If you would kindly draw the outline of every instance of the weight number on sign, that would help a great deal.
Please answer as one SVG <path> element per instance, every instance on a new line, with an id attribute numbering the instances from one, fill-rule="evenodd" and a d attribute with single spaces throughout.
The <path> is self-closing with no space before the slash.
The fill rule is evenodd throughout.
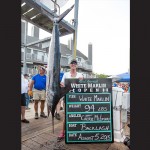
<path id="1" fill-rule="evenodd" d="M 84 112 L 89 112 L 90 111 L 94 112 L 94 109 L 95 111 L 94 105 L 89 106 L 91 105 L 85 105 L 85 107 L 86 111 Z"/>
<path id="2" fill-rule="evenodd" d="M 84 107 L 86 111 L 84 112 L 88 112 L 101 111 L 108 111 L 107 107 L 99 107 L 96 111 L 94 105 L 85 105 L 85 107 Z"/>

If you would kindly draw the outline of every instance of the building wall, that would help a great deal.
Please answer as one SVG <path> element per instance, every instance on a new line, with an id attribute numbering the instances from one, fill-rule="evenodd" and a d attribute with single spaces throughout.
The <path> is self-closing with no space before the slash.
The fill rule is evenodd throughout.
<path id="1" fill-rule="evenodd" d="M 38 47 L 38 49 L 30 47 L 27 47 L 26 53 L 26 57 L 27 73 L 31 74 L 35 74 L 38 73 L 37 66 L 40 65 L 46 65 L 47 63 L 48 52 L 50 41 L 48 41 L 48 42 L 36 44 Z M 65 72 L 69 71 L 69 64 L 72 58 L 73 50 L 73 43 L 72 39 L 67 47 L 71 50 L 70 51 L 68 55 L 66 52 L 65 56 L 63 53 L 61 56 L 60 64 L 62 65 L 62 70 Z M 92 67 L 87 62 L 88 60 L 85 60 L 85 59 L 79 56 L 76 57 L 76 58 L 78 62 L 78 71 L 83 73 L 85 77 L 89 77 L 92 71 Z M 28 36 L 27 34 L 27 43 L 29 43 L 34 42 L 39 40 L 39 28 L 38 28 L 34 26 L 32 30 L 32 35 L 34 36 Z M 25 35 L 25 23 L 23 20 L 21 23 L 21 43 L 23 46 Z M 21 48 L 21 58 L 22 66 L 23 68 L 24 56 L 24 48 Z M 92 51 L 90 48 L 89 55 L 92 56 Z M 91 56 L 89 60 L 93 61 Z M 83 55 L 85 57 L 81 52 L 80 54 L 81 56 Z M 60 48 L 62 46 L 61 44 Z"/>
<path id="2" fill-rule="evenodd" d="M 37 69 L 34 69 L 39 65 L 46 65 L 47 63 L 48 54 L 46 52 L 31 48 L 27 48 L 26 56 L 27 68 L 27 73 L 30 74 L 36 74 L 38 72 Z M 72 56 L 68 57 L 62 55 L 61 58 L 60 63 L 62 67 L 62 69 L 65 73 L 66 72 L 70 70 L 69 65 Z M 87 67 L 87 66 L 83 65 L 84 60 L 83 58 L 79 58 L 79 60 L 77 56 L 78 64 L 78 72 L 82 72 L 84 75 L 84 77 L 90 77 L 91 71 L 87 71 L 83 69 L 84 66 Z M 23 63 L 24 53 L 24 49 L 22 49 L 21 55 L 22 61 L 22 65 Z"/>
<path id="3" fill-rule="evenodd" d="M 38 40 L 39 40 L 39 28 L 35 26 L 33 26 L 32 31 L 32 36 L 29 36 L 27 33 L 27 42 L 26 40 L 27 44 Z M 25 34 L 25 21 L 21 20 L 21 44 L 24 44 Z M 28 28 L 28 22 L 27 24 L 27 30 Z"/>
<path id="4" fill-rule="evenodd" d="M 21 21 L 21 41 L 22 45 L 24 42 L 25 30 L 25 22 Z"/>

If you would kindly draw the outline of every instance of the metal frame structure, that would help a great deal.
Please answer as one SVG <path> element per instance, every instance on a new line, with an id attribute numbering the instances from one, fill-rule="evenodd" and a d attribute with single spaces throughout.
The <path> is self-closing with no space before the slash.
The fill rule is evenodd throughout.
<path id="1" fill-rule="evenodd" d="M 36 26 L 50 33 L 52 33 L 53 23 L 51 19 L 54 16 L 58 16 L 58 15 L 37 0 L 22 0 L 21 2 L 21 6 L 23 3 L 27 3 L 21 7 L 21 18 L 26 21 L 31 23 Z M 74 33 L 75 31 L 75 27 L 67 22 L 68 21 L 62 20 L 59 25 L 60 32 L 60 36 L 62 36 Z"/>
<path id="2" fill-rule="evenodd" d="M 75 31 L 73 35 L 74 51 L 73 55 L 72 53 L 73 56 L 72 56 L 75 60 L 76 56 L 77 42 L 77 37 L 78 23 L 78 10 L 79 4 L 79 0 L 75 0 L 75 4 L 74 15 L 74 23 Z"/>

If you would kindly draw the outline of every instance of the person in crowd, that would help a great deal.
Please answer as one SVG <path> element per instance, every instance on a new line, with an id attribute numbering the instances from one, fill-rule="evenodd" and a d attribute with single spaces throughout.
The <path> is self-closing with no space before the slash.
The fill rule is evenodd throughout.
<path id="1" fill-rule="evenodd" d="M 74 60 L 71 60 L 70 65 L 70 71 L 69 72 L 65 72 L 61 81 L 60 85 L 63 87 L 65 86 L 65 79 L 68 78 L 76 78 L 83 79 L 83 77 L 82 73 L 77 72 L 77 63 L 76 59 L 72 59 Z M 58 135 L 57 141 L 59 142 L 64 139 L 65 135 L 65 119 L 63 119 L 62 125 L 62 129 L 59 136 Z"/>
<path id="2" fill-rule="evenodd" d="M 112 86 L 115 87 L 117 87 L 117 83 L 115 81 Z"/>
<path id="3" fill-rule="evenodd" d="M 25 123 L 29 123 L 29 121 L 25 118 L 25 114 L 26 100 L 25 96 L 26 90 L 28 86 L 26 83 L 25 79 L 23 75 L 21 75 L 21 118 L 22 118 L 21 122 Z"/>
<path id="4" fill-rule="evenodd" d="M 117 80 L 115 83 L 115 87 L 119 87 L 119 82 Z"/>
<path id="5" fill-rule="evenodd" d="M 125 87 L 125 84 L 123 82 L 122 84 L 122 88 L 124 91 Z"/>
<path id="6" fill-rule="evenodd" d="M 125 93 L 128 92 L 128 87 L 127 83 L 124 87 L 124 91 Z"/>
<path id="7" fill-rule="evenodd" d="M 26 83 L 26 89 L 25 93 L 26 103 L 26 110 L 27 110 L 31 109 L 29 107 L 30 98 L 28 94 L 29 84 L 29 78 L 28 80 L 29 75 L 28 74 L 24 74 L 24 79 Z"/>
<path id="8" fill-rule="evenodd" d="M 30 75 L 29 78 L 29 86 L 30 88 L 30 84 L 32 80 L 33 75 Z M 30 103 L 33 103 L 33 95 L 28 97 L 30 98 Z M 29 89 L 28 88 L 28 90 L 29 90 Z M 33 90 L 33 89 L 32 88 L 32 90 Z"/>
<path id="9" fill-rule="evenodd" d="M 128 93 L 130 93 L 130 82 L 128 85 Z"/>
<path id="10" fill-rule="evenodd" d="M 122 88 L 122 85 L 119 81 L 118 83 L 118 87 L 121 88 Z"/>
<path id="11" fill-rule="evenodd" d="M 32 80 L 29 87 L 29 93 L 28 91 L 29 96 L 33 96 L 34 104 L 35 115 L 35 119 L 38 119 L 39 118 L 38 111 L 38 105 L 39 101 L 41 102 L 40 109 L 41 107 L 40 117 L 47 118 L 47 117 L 44 112 L 45 103 L 46 97 L 46 74 L 45 76 L 46 71 L 45 67 L 41 66 L 40 68 L 39 66 L 39 73 L 32 77 Z M 33 85 L 34 87 L 33 93 L 32 91 Z"/>

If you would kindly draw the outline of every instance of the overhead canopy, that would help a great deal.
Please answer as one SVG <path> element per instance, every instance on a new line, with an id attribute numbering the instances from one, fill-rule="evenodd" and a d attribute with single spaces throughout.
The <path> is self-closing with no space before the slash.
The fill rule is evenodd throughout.
<path id="1" fill-rule="evenodd" d="M 118 81 L 119 82 L 130 82 L 130 75 L 128 72 L 120 74 L 116 75 L 113 75 L 107 78 L 111 78 L 112 80 L 112 82 Z"/>
<path id="2" fill-rule="evenodd" d="M 21 0 L 21 18 L 46 31 L 50 33 L 52 33 L 53 23 L 50 18 L 54 18 L 52 17 L 57 16 L 54 12 L 44 5 L 37 0 Z M 73 25 L 69 24 L 67 21 L 63 20 L 59 23 L 60 35 L 61 36 L 67 35 L 73 33 L 74 33 L 75 29 Z"/>
<path id="3" fill-rule="evenodd" d="M 121 82 L 130 82 L 130 75 L 127 71 L 126 73 L 119 74 L 117 75 L 120 79 L 116 81 Z"/>

